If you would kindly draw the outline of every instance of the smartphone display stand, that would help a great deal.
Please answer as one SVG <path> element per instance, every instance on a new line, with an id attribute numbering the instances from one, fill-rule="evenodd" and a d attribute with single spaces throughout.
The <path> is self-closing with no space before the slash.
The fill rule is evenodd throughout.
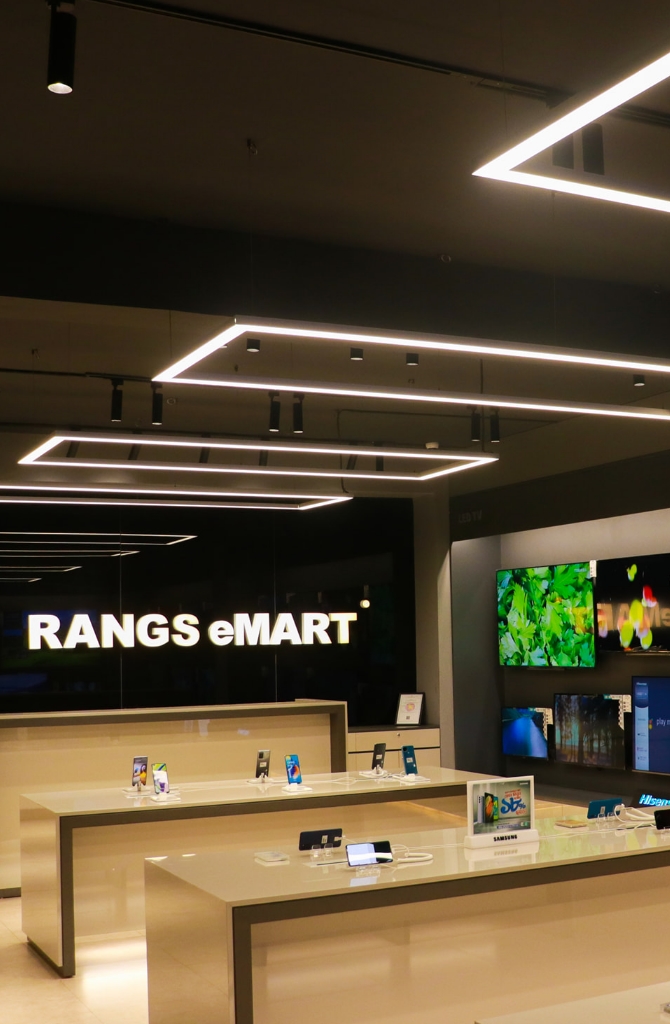
<path id="1" fill-rule="evenodd" d="M 406 773 L 393 774 L 393 778 L 409 784 L 430 782 L 430 779 L 419 774 L 413 773 L 408 774 Z"/>
<path id="2" fill-rule="evenodd" d="M 364 778 L 371 779 L 382 779 L 390 777 L 390 773 L 385 769 L 378 766 L 373 769 L 359 771 L 359 775 Z"/>
<path id="3" fill-rule="evenodd" d="M 311 787 L 307 786 L 303 783 L 289 783 L 282 787 L 282 791 L 294 795 L 296 795 L 313 791 Z"/>

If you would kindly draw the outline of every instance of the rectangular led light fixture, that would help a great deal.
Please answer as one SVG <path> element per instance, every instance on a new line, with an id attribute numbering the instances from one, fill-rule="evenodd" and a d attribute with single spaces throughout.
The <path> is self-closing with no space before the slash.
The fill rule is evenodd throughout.
<path id="1" fill-rule="evenodd" d="M 662 56 L 610 86 L 584 98 L 572 98 L 554 111 L 550 122 L 474 172 L 475 176 L 551 190 L 557 192 L 602 200 L 662 212 L 670 212 L 670 199 L 641 194 L 630 191 L 595 185 L 589 182 L 532 173 L 518 170 L 520 165 L 670 77 L 670 52 L 665 52 Z"/>
<path id="2" fill-rule="evenodd" d="M 199 461 L 154 461 L 135 460 L 130 468 L 126 458 L 114 459 L 88 458 L 80 454 L 86 443 L 126 448 L 137 443 L 138 435 L 95 432 L 87 433 L 77 432 L 78 454 L 75 458 L 51 455 L 61 446 L 69 445 L 74 435 L 58 432 L 18 461 L 23 465 L 89 468 L 104 468 L 216 474 L 246 474 L 266 476 L 300 476 L 412 482 L 421 482 L 497 461 L 497 456 L 480 453 L 470 453 L 395 447 L 370 447 L 340 443 L 308 443 L 300 441 L 262 441 L 227 438 L 222 439 L 142 436 L 141 442 L 143 455 L 153 449 L 164 452 L 193 454 Z M 282 467 L 266 465 L 217 464 L 210 461 L 200 462 L 202 449 L 227 452 L 260 452 L 289 454 L 300 459 L 310 455 L 344 457 L 397 459 L 409 466 L 407 470 L 380 473 L 374 470 L 338 468 L 327 469 Z"/>
<path id="3" fill-rule="evenodd" d="M 640 405 L 622 406 L 604 404 L 480 394 L 388 387 L 372 385 L 361 386 L 335 382 L 284 380 L 274 378 L 246 377 L 236 374 L 201 377 L 184 377 L 174 382 L 237 389 L 245 389 L 266 391 L 270 388 L 277 391 L 293 392 L 299 388 L 302 393 L 359 398 L 383 399 L 440 405 L 476 406 L 492 409 L 509 409 L 559 413 L 570 415 L 589 415 L 629 419 L 670 421 L 670 411 Z"/>
<path id="4" fill-rule="evenodd" d="M 154 382 L 211 384 L 216 382 L 211 379 L 186 379 L 184 373 L 249 331 L 268 336 L 305 339 L 311 341 L 341 342 L 346 345 L 358 344 L 392 346 L 414 351 L 425 350 L 464 355 L 506 357 L 533 361 L 562 363 L 578 366 L 592 366 L 620 370 L 634 370 L 644 372 L 670 373 L 670 362 L 651 358 L 629 355 L 620 355 L 552 346 L 539 345 L 426 333 L 395 331 L 247 316 L 237 316 L 232 318 L 224 330 L 208 341 L 200 345 L 156 376 Z"/>
<path id="5" fill-rule="evenodd" d="M 212 491 L 123 487 L 16 484 L 0 483 L 0 504 L 91 505 L 121 505 L 151 507 L 169 507 L 215 509 L 292 510 L 301 511 L 314 509 L 351 500 L 352 496 L 344 494 L 328 495 L 284 494 L 226 491 Z M 130 552 L 109 553 L 111 557 Z M 85 553 L 73 551 L 79 558 Z"/>

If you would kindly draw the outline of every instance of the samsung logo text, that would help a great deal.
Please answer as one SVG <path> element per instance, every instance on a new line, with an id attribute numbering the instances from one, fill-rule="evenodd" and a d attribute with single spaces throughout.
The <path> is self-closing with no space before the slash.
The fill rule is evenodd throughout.
<path id="1" fill-rule="evenodd" d="M 74 613 L 65 631 L 58 615 L 45 613 L 28 615 L 28 646 L 30 650 L 49 649 L 104 648 L 158 647 L 171 643 L 183 648 L 197 645 L 205 628 L 208 641 L 219 648 L 231 644 L 238 646 L 278 646 L 285 642 L 295 645 L 332 644 L 333 640 L 327 630 L 332 623 L 336 626 L 336 644 L 348 644 L 350 640 L 349 624 L 357 620 L 357 614 L 348 612 L 316 613 L 301 613 L 298 624 L 292 613 L 279 613 L 272 624 L 268 613 L 235 613 L 232 622 L 221 619 L 202 627 L 197 616 L 187 613 L 176 614 L 170 621 L 164 614 L 150 613 L 136 618 L 134 614 L 123 614 L 118 618 L 112 614 L 101 613 L 97 630 L 87 613 Z"/>

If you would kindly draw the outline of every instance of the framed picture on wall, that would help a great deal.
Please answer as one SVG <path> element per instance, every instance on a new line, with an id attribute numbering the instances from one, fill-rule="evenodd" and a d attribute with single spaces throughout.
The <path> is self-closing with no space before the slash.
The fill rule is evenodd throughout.
<path id="1" fill-rule="evenodd" d="M 424 693 L 414 693 L 410 694 L 400 694 L 396 719 L 396 725 L 420 725 L 423 713 Z"/>

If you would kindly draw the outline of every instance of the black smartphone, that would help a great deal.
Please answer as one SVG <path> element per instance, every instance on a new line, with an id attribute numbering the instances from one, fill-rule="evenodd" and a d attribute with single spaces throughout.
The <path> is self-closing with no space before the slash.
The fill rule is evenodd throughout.
<path id="1" fill-rule="evenodd" d="M 314 830 L 301 832 L 299 836 L 299 851 L 308 851 L 318 846 L 323 847 L 330 845 L 337 847 L 341 846 L 343 832 L 341 828 L 330 829 Z"/>
<path id="2" fill-rule="evenodd" d="M 268 749 L 263 750 L 259 750 L 257 754 L 256 770 L 255 775 L 256 778 L 264 777 L 269 777 L 269 768 L 271 751 Z"/>
<path id="3" fill-rule="evenodd" d="M 413 745 L 404 745 L 402 748 L 402 755 L 405 773 L 407 775 L 414 775 L 418 774 L 418 770 L 416 762 L 415 751 Z"/>
<path id="4" fill-rule="evenodd" d="M 386 743 L 377 743 L 374 747 L 371 767 L 373 770 L 378 768 L 382 769 L 384 766 L 386 747 Z"/>
<path id="5" fill-rule="evenodd" d="M 658 809 L 654 811 L 654 815 L 656 827 L 659 830 L 665 830 L 670 829 L 670 808 L 666 809 Z"/>
<path id="6" fill-rule="evenodd" d="M 346 845 L 347 860 L 350 867 L 360 867 L 372 865 L 387 864 L 392 863 L 393 857 L 390 841 L 378 841 L 358 844 L 350 844 Z"/>

